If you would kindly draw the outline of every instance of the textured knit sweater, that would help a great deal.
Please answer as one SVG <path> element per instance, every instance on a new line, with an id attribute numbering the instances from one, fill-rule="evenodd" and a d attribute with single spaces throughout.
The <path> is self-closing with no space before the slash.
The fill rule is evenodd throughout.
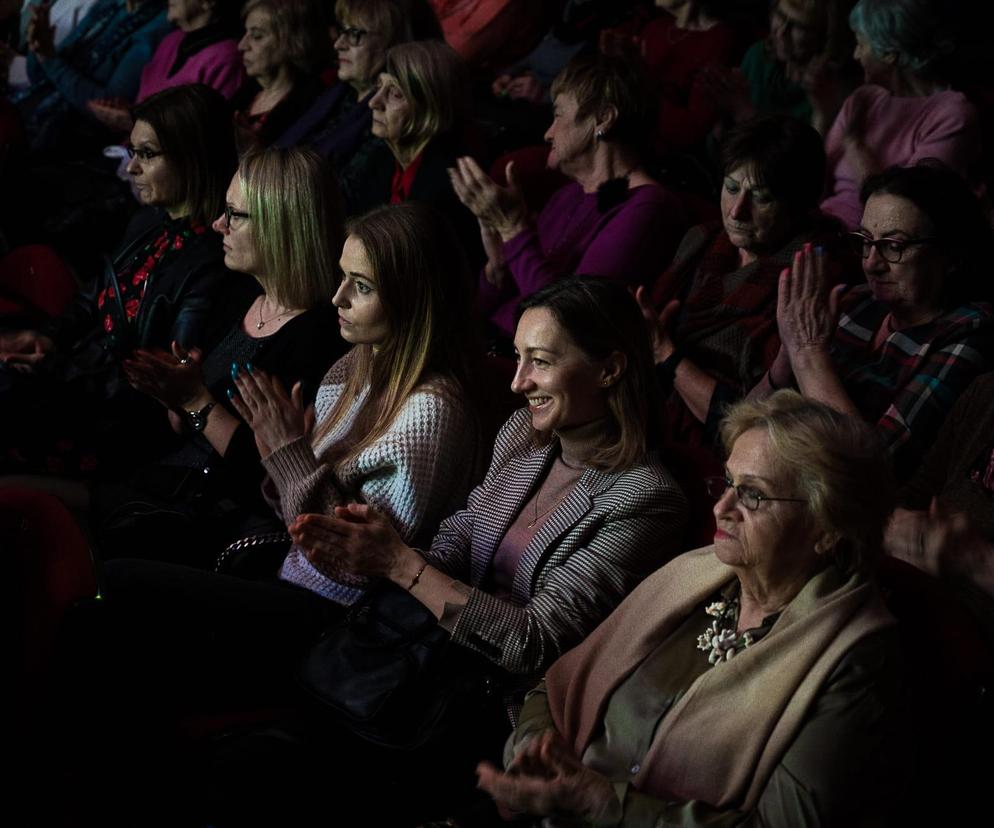
<path id="1" fill-rule="evenodd" d="M 369 390 L 364 389 L 339 424 L 314 448 L 305 436 L 271 453 L 263 462 L 276 489 L 283 519 L 289 524 L 299 514 L 309 512 L 331 513 L 334 507 L 350 502 L 369 503 L 389 515 L 401 536 L 410 544 L 430 540 L 442 519 L 462 507 L 476 478 L 477 430 L 472 415 L 441 382 L 425 383 L 410 396 L 385 434 L 373 444 L 336 469 L 320 461 L 321 456 L 347 436 Z M 285 560 L 279 576 L 337 602 L 351 605 L 361 594 L 364 580 L 350 578 L 348 583 L 337 582 L 315 568 L 295 546 Z M 336 363 L 325 377 L 315 400 L 316 423 L 326 420 L 343 392 L 353 360 L 351 352 Z"/>

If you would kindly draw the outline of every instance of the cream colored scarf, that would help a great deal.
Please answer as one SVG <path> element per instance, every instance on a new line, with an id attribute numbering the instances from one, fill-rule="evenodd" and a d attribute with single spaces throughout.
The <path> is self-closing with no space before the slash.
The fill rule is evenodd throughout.
<path id="1" fill-rule="evenodd" d="M 844 654 L 862 638 L 895 622 L 884 606 L 875 585 L 856 575 L 847 580 L 832 566 L 813 577 L 782 613 L 768 634 L 756 644 L 701 675 L 661 721 L 634 784 L 639 791 L 674 801 L 702 800 L 719 808 L 753 809 L 773 770 L 797 734 L 814 699 Z M 550 710 L 557 728 L 580 757 L 596 733 L 613 690 L 699 605 L 732 580 L 734 572 L 716 559 L 711 546 L 684 554 L 649 577 L 582 644 L 562 656 L 549 670 L 546 679 Z"/>

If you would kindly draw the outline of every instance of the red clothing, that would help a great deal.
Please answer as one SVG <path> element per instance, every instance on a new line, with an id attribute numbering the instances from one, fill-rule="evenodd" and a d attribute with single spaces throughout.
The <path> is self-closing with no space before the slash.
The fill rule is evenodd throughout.
<path id="1" fill-rule="evenodd" d="M 665 11 L 638 28 L 618 29 L 619 34 L 628 34 L 641 42 L 650 75 L 658 87 L 660 109 L 656 136 L 658 150 L 663 153 L 687 151 L 702 143 L 719 119 L 719 113 L 699 82 L 702 71 L 713 66 L 730 69 L 739 65 L 746 46 L 731 27 L 722 22 L 704 31 L 679 29 L 675 18 Z"/>
<path id="2" fill-rule="evenodd" d="M 414 159 L 406 169 L 402 168 L 399 163 L 395 164 L 395 168 L 391 184 L 391 193 L 389 203 L 393 205 L 402 203 L 408 200 L 416 177 L 423 159 L 423 151 Z"/>

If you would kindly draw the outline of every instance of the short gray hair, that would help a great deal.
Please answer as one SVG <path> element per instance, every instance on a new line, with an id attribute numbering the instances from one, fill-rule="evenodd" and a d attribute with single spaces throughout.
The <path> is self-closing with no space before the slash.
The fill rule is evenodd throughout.
<path id="1" fill-rule="evenodd" d="M 745 400 L 730 407 L 721 426 L 722 439 L 727 454 L 742 433 L 759 428 L 767 433 L 775 461 L 806 499 L 809 512 L 822 531 L 839 537 L 834 550 L 838 565 L 847 574 L 872 571 L 881 556 L 883 531 L 895 500 L 893 480 L 881 440 L 873 429 L 860 419 L 845 415 L 822 403 L 807 399 L 794 391 L 782 390 L 763 400 Z"/>

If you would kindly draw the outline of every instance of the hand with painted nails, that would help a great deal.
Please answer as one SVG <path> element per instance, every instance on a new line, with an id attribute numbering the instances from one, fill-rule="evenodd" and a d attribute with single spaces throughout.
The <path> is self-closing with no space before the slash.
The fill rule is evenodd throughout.
<path id="1" fill-rule="evenodd" d="M 233 365 L 232 374 L 236 393 L 230 395 L 231 403 L 244 421 L 252 428 L 261 457 L 265 458 L 274 451 L 310 433 L 314 419 L 313 408 L 304 408 L 301 384 L 297 382 L 288 395 L 280 380 L 248 365 L 240 367 Z"/>
<path id="2" fill-rule="evenodd" d="M 805 244 L 803 248 L 795 254 L 791 267 L 783 270 L 780 276 L 778 289 L 777 320 L 781 341 L 793 366 L 798 357 L 807 351 L 826 351 L 836 330 L 839 316 L 839 300 L 845 284 L 832 287 L 827 284 L 824 251 L 820 248 L 814 249 L 811 244 Z"/>

